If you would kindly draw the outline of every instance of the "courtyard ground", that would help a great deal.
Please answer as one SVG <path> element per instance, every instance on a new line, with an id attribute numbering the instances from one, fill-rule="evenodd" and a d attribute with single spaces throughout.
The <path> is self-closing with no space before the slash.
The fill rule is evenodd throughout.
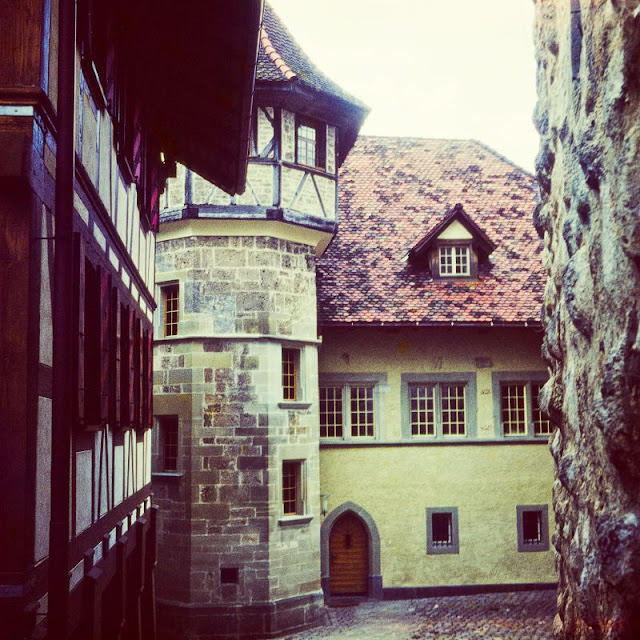
<path id="1" fill-rule="evenodd" d="M 326 625 L 292 635 L 286 636 L 286 640 L 311 640 L 316 638 L 329 639 L 390 640 L 552 640 L 552 623 L 555 612 L 556 595 L 554 590 L 531 591 L 387 601 L 366 601 L 355 606 L 327 608 Z"/>

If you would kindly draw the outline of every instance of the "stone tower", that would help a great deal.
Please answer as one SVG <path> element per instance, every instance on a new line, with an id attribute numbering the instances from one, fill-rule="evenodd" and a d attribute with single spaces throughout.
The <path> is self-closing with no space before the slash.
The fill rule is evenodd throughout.
<path id="1" fill-rule="evenodd" d="M 154 447 L 154 495 L 160 507 L 158 580 L 159 626 L 166 638 L 265 637 L 315 623 L 321 608 L 320 561 L 319 428 L 318 404 L 315 260 L 326 248 L 337 228 L 337 170 L 353 144 L 367 110 L 314 67 L 267 4 L 261 34 L 253 108 L 247 183 L 244 195 L 232 198 L 183 166 L 168 186 L 157 248 L 156 277 L 159 289 L 154 366 L 154 413 L 157 426 Z"/>
<path id="2" fill-rule="evenodd" d="M 554 496 L 557 529 L 555 540 L 559 578 L 558 614 L 555 625 L 556 639 L 590 639 L 628 640 L 640 638 L 640 306 L 640 58 L 639 2 L 538 0 L 536 18 L 539 100 L 536 119 L 542 141 L 537 167 L 543 200 L 535 222 L 545 239 L 545 261 L 549 276 L 544 299 L 545 354 L 551 368 L 551 379 L 546 390 L 550 407 L 559 426 L 551 445 L 557 468 Z"/>

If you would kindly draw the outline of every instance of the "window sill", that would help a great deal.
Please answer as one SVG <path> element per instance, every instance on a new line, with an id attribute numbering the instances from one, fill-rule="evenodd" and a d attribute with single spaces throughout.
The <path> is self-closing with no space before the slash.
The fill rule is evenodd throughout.
<path id="1" fill-rule="evenodd" d="M 280 409 L 290 409 L 305 410 L 311 408 L 311 402 L 291 401 L 282 401 L 277 404 Z"/>
<path id="2" fill-rule="evenodd" d="M 161 472 L 152 472 L 152 480 L 155 479 L 161 480 L 164 479 L 175 479 L 183 477 L 184 473 L 176 471 L 165 471 Z"/>
<path id="3" fill-rule="evenodd" d="M 304 525 L 309 523 L 313 519 L 313 515 L 304 515 L 293 515 L 283 516 L 278 519 L 279 526 Z"/>

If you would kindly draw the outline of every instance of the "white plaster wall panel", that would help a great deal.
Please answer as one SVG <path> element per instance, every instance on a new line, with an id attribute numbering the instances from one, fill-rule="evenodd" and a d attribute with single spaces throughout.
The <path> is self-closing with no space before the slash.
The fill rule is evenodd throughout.
<path id="1" fill-rule="evenodd" d="M 148 484 L 151 480 L 151 470 L 152 466 L 151 462 L 152 456 L 152 436 L 157 429 L 147 429 L 144 433 L 144 465 L 143 484 Z"/>
<path id="2" fill-rule="evenodd" d="M 133 205 L 133 214 L 132 219 L 133 223 L 132 236 L 131 254 L 134 263 L 138 271 L 140 271 L 140 236 L 143 234 L 140 226 L 140 213 L 137 205 Z M 133 197 L 132 200 L 136 201 Z"/>
<path id="3" fill-rule="evenodd" d="M 98 136 L 97 119 L 88 94 L 84 93 L 83 98 L 82 123 L 82 153 L 82 163 L 90 178 L 93 184 L 97 186 L 98 178 Z"/>
<path id="4" fill-rule="evenodd" d="M 448 239 L 452 240 L 465 239 L 470 239 L 473 237 L 466 227 L 457 220 L 455 220 L 438 235 L 438 239 Z"/>
<path id="5" fill-rule="evenodd" d="M 139 438 L 135 445 L 136 453 L 136 460 L 135 483 L 134 492 L 142 487 L 144 484 L 145 456 L 144 440 Z"/>
<path id="6" fill-rule="evenodd" d="M 111 196 L 112 192 L 112 178 L 111 163 L 112 157 L 111 122 L 105 113 L 101 111 L 98 115 L 100 119 L 99 128 L 99 148 L 98 191 L 101 199 L 112 216 L 114 222 Z"/>
<path id="7" fill-rule="evenodd" d="M 259 205 L 269 207 L 273 205 L 274 196 L 273 193 L 274 169 L 272 165 L 265 165 L 253 163 L 249 163 L 247 174 L 247 186 L 243 195 L 237 198 L 237 202 L 240 204 Z"/>
<path id="8" fill-rule="evenodd" d="M 51 480 L 51 436 L 52 402 L 49 398 L 38 397 L 38 423 L 36 453 L 35 520 L 34 545 L 34 558 L 36 562 L 46 557 L 49 551 L 49 524 L 51 512 L 51 496 L 50 492 Z"/>
<path id="9" fill-rule="evenodd" d="M 92 522 L 92 451 L 89 450 L 75 452 L 75 487 L 76 509 L 75 517 L 76 533 L 80 533 L 89 527 Z"/>
<path id="10" fill-rule="evenodd" d="M 53 341 L 52 330 L 52 292 L 51 271 L 53 267 L 53 245 L 52 240 L 40 240 L 41 246 L 40 312 L 39 353 L 39 362 L 52 366 L 52 345 Z M 41 213 L 41 236 L 47 238 L 52 238 L 54 234 L 53 225 L 53 217 L 43 203 Z"/>
<path id="11" fill-rule="evenodd" d="M 335 166 L 336 168 L 335 154 L 336 130 L 334 126 L 327 126 L 326 141 L 326 169 L 328 173 L 335 174 Z"/>
<path id="12" fill-rule="evenodd" d="M 288 111 L 282 109 L 281 128 L 282 145 L 281 156 L 284 161 L 291 162 L 295 162 L 295 115 Z"/>
<path id="13" fill-rule="evenodd" d="M 319 176 L 315 176 L 315 182 L 321 197 L 324 210 L 327 219 L 334 220 L 336 217 L 336 182 L 332 179 Z"/>
<path id="14" fill-rule="evenodd" d="M 150 291 L 154 291 L 155 277 L 155 263 L 156 247 L 155 236 L 149 233 L 148 252 L 148 268 L 147 275 L 146 279 L 147 285 Z"/>
<path id="15" fill-rule="evenodd" d="M 127 241 L 128 215 L 128 194 L 122 178 L 118 177 L 115 187 L 116 191 L 116 226 L 119 236 L 126 247 Z"/>
<path id="16" fill-rule="evenodd" d="M 312 174 L 307 174 L 301 189 L 298 194 L 294 198 L 290 206 L 294 209 L 303 213 L 320 217 L 324 217 L 322 207 L 318 195 Z"/>
<path id="17" fill-rule="evenodd" d="M 114 482 L 113 497 L 114 506 L 116 506 L 122 502 L 124 497 L 124 444 L 114 446 L 113 469 Z"/>
<path id="18" fill-rule="evenodd" d="M 176 178 L 168 178 L 166 186 L 166 204 L 169 209 L 174 209 L 181 208 L 185 202 L 185 179 L 186 171 L 185 166 L 181 164 L 176 164 Z"/>
<path id="19" fill-rule="evenodd" d="M 136 490 L 137 468 L 137 454 L 135 434 L 135 430 L 131 429 L 127 433 L 128 438 L 127 457 L 126 483 L 125 487 L 126 495 L 127 497 L 133 494 Z"/>
<path id="20" fill-rule="evenodd" d="M 284 208 L 288 208 L 292 206 L 296 192 L 304 174 L 302 170 L 283 166 L 281 174 L 281 203 Z"/>
<path id="21" fill-rule="evenodd" d="M 262 155 L 273 139 L 274 135 L 274 129 L 265 112 L 265 110 L 272 120 L 274 117 L 274 110 L 271 106 L 265 109 L 259 108 L 257 112 L 257 130 L 258 134 L 257 139 L 257 150 L 259 155 Z M 273 157 L 274 155 L 273 150 L 271 150 L 267 157 Z"/>

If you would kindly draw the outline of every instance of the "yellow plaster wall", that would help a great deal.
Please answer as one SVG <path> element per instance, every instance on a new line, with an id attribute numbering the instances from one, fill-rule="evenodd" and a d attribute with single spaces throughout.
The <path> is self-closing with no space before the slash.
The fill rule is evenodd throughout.
<path id="1" fill-rule="evenodd" d="M 386 372 L 387 384 L 381 395 L 381 439 L 371 446 L 321 446 L 321 493 L 329 494 L 329 512 L 349 500 L 363 507 L 375 521 L 380 534 L 382 575 L 384 587 L 555 582 L 552 548 L 545 552 L 517 552 L 516 505 L 548 504 L 550 528 L 554 530 L 551 506 L 552 460 L 546 441 L 539 444 L 514 444 L 495 439 L 490 375 L 495 371 L 540 372 L 546 370 L 540 358 L 540 335 L 534 330 L 473 329 L 455 328 L 435 329 L 344 329 L 325 332 L 319 356 L 320 374 Z M 401 442 L 401 374 L 406 373 L 475 372 L 477 383 L 477 413 L 478 439 L 467 444 L 432 444 L 418 445 Z M 458 507 L 460 550 L 458 554 L 426 555 L 426 507 Z"/>

